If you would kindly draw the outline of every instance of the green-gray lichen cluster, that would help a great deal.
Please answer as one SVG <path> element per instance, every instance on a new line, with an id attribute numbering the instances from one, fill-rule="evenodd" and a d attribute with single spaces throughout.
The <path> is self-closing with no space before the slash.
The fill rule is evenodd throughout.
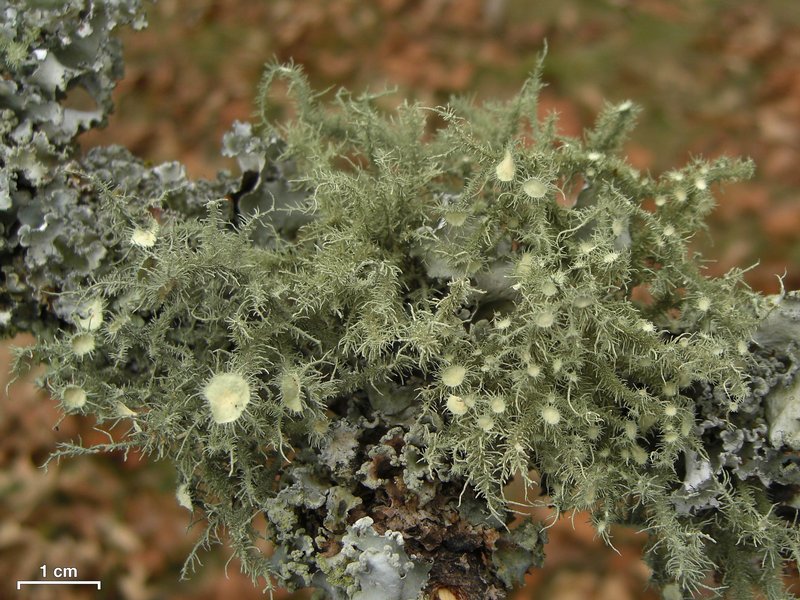
<path id="1" fill-rule="evenodd" d="M 145 26 L 140 0 L 105 2 L 73 0 L 68 2 L 0 1 L 0 65 L 4 74 L 0 86 L 0 217 L 2 272 L 0 287 L 0 330 L 7 334 L 28 330 L 43 335 L 51 332 L 75 310 L 75 303 L 60 292 L 75 290 L 90 279 L 101 275 L 122 256 L 111 219 L 102 209 L 95 189 L 79 175 L 87 173 L 135 195 L 143 207 L 153 200 L 164 210 L 177 210 L 185 217 L 198 214 L 205 202 L 233 190 L 233 183 L 225 173 L 216 182 L 188 181 L 182 165 L 176 162 L 150 167 L 121 147 L 97 148 L 81 158 L 76 139 L 82 132 L 104 125 L 113 107 L 111 93 L 123 70 L 121 46 L 112 34 L 120 25 Z"/>
<path id="2" fill-rule="evenodd" d="M 798 559 L 797 507 L 797 348 L 795 296 L 769 303 L 743 286 L 740 271 L 709 279 L 687 245 L 714 205 L 713 186 L 749 175 L 750 163 L 722 158 L 652 177 L 632 169 L 620 152 L 638 111 L 630 101 L 608 106 L 582 140 L 560 136 L 555 117 L 537 120 L 540 67 L 510 103 L 476 106 L 460 100 L 434 110 L 406 103 L 389 115 L 378 108 L 377 95 L 336 94 L 331 107 L 324 106 L 297 67 L 268 66 L 260 90 L 260 123 L 234 125 L 222 152 L 239 159 L 240 181 L 224 173 L 216 182 L 188 182 L 177 163 L 147 169 L 122 149 L 101 149 L 82 159 L 53 158 L 50 180 L 31 180 L 25 166 L 3 158 L 11 200 L 4 250 L 15 258 L 5 267 L 4 310 L 24 328 L 48 288 L 61 293 L 55 314 L 69 325 L 20 355 L 18 367 L 41 360 L 49 365 L 43 382 L 68 413 L 93 414 L 103 423 L 130 422 L 128 440 L 94 450 L 136 447 L 176 464 L 179 502 L 209 520 L 202 546 L 226 531 L 246 573 L 290 587 L 315 586 L 330 598 L 373 598 L 378 585 L 387 598 L 410 600 L 444 587 L 474 598 L 501 598 L 541 561 L 545 532 L 530 521 L 513 527 L 504 488 L 514 478 L 540 484 L 557 511 L 589 510 L 599 534 L 608 539 L 612 523 L 636 525 L 652 534 L 647 557 L 666 596 L 678 598 L 710 584 L 743 599 L 759 588 L 770 598 L 789 598 L 779 578 L 786 559 Z M 267 98 L 276 77 L 286 80 L 296 102 L 297 118 L 283 127 L 267 120 Z M 69 249 L 87 231 L 97 232 L 91 257 Z M 41 128 L 32 117 L 19 111 L 14 131 Z M 36 56 L 33 37 L 8 56 Z M 271 557 L 254 549 L 262 537 L 276 544 Z M 9 128 L 4 153 L 17 143 Z"/>
<path id="3" fill-rule="evenodd" d="M 119 24 L 134 22 L 143 26 L 138 1 L 113 5 L 102 3 L 1 2 L 0 55 L 4 79 L 0 85 L 0 161 L 0 229 L 4 233 L 0 248 L 3 260 L 3 283 L 0 292 L 0 326 L 16 329 L 37 328 L 37 321 L 49 312 L 41 306 L 47 303 L 40 293 L 45 290 L 53 291 L 57 283 L 69 288 L 76 280 L 98 269 L 107 253 L 103 222 L 96 223 L 96 217 L 80 186 L 71 181 L 64 166 L 75 154 L 75 137 L 81 132 L 103 123 L 111 107 L 111 92 L 122 71 L 120 44 L 108 34 Z M 67 95 L 84 101 L 67 105 Z"/>

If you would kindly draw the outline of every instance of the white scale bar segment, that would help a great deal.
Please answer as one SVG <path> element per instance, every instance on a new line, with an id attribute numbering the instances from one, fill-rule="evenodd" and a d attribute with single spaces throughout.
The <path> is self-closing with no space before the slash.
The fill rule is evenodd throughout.
<path id="1" fill-rule="evenodd" d="M 101 581 L 90 581 L 68 580 L 41 580 L 37 581 L 31 580 L 29 581 L 17 581 L 17 590 L 21 589 L 23 585 L 96 585 L 97 590 L 101 589 Z"/>

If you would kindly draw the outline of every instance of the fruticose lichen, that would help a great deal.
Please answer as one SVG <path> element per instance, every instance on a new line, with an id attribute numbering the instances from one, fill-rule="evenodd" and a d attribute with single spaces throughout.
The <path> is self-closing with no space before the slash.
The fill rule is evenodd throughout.
<path id="1" fill-rule="evenodd" d="M 260 123 L 237 123 L 223 141 L 223 153 L 238 158 L 241 176 L 222 174 L 215 182 L 190 182 L 177 162 L 149 168 L 121 148 L 95 149 L 84 157 L 77 156 L 74 135 L 104 120 L 113 79 L 119 75 L 119 47 L 107 36 L 117 23 L 137 21 L 138 3 L 74 2 L 22 12 L 20 3 L 4 3 L 3 44 L 3 283 L 0 327 L 40 331 L 40 343 L 18 353 L 17 370 L 40 361 L 49 365 L 42 382 L 68 413 L 92 414 L 102 423 L 130 422 L 127 440 L 81 452 L 136 446 L 176 465 L 180 505 L 205 515 L 208 525 L 201 547 L 225 531 L 247 574 L 289 587 L 316 586 L 325 597 L 414 599 L 427 596 L 502 599 L 543 556 L 544 527 L 527 519 L 514 524 L 505 487 L 515 476 L 528 486 L 538 483 L 556 511 L 587 510 L 604 539 L 613 523 L 635 525 L 652 535 L 647 557 L 666 596 L 678 597 L 709 585 L 749 598 L 754 586 L 773 598 L 787 598 L 779 578 L 786 559 L 800 556 L 796 511 L 798 429 L 796 296 L 768 301 L 744 287 L 739 270 L 712 280 L 686 246 L 714 205 L 714 185 L 750 175 L 751 163 L 724 158 L 693 163 L 655 178 L 632 169 L 620 152 L 638 110 L 630 101 L 608 106 L 581 140 L 558 135 L 555 116 L 537 121 L 541 62 L 518 96 L 506 104 L 475 105 L 459 100 L 434 109 L 404 103 L 390 116 L 376 108 L 376 96 L 339 92 L 328 109 L 295 66 L 269 65 L 260 88 Z M 297 118 L 283 127 L 266 120 L 268 95 L 275 78 L 286 79 L 296 102 Z M 78 114 L 62 107 L 65 94 L 81 84 L 97 101 L 97 111 Z M 269 557 L 254 549 L 262 537 L 276 546 Z"/>

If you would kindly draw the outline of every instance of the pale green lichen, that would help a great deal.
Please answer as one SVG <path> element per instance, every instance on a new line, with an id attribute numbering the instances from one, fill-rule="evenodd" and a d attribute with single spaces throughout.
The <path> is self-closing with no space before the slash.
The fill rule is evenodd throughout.
<path id="1" fill-rule="evenodd" d="M 64 406 L 68 409 L 75 410 L 82 408 L 87 403 L 87 396 L 85 391 L 80 386 L 70 385 L 65 387 L 62 393 L 62 398 Z"/>
<path id="2" fill-rule="evenodd" d="M 25 203 L 16 235 L 4 245 L 10 257 L 1 312 L 32 319 L 44 285 L 81 292 L 65 298 L 55 313 L 75 326 L 21 353 L 19 363 L 48 362 L 45 382 L 69 410 L 91 410 L 100 422 L 131 422 L 128 444 L 172 460 L 179 473 L 178 500 L 188 508 L 203 507 L 209 523 L 200 547 L 224 527 L 246 573 L 293 587 L 316 585 L 333 598 L 370 598 L 380 588 L 403 600 L 447 583 L 487 598 L 502 598 L 540 558 L 544 537 L 535 523 L 505 531 L 510 515 L 504 487 L 516 476 L 530 486 L 535 469 L 551 504 L 559 511 L 589 510 L 601 536 L 608 540 L 611 523 L 634 524 L 652 535 L 647 557 L 667 595 L 685 594 L 702 588 L 710 571 L 742 598 L 759 586 L 772 600 L 784 597 L 778 573 L 785 557 L 800 556 L 798 528 L 771 507 L 778 486 L 793 492 L 798 474 L 785 463 L 786 448 L 797 450 L 794 399 L 783 400 L 772 389 L 795 380 L 797 335 L 793 296 L 776 312 L 743 285 L 739 271 L 707 279 L 686 246 L 714 204 L 713 185 L 750 175 L 752 164 L 723 158 L 707 163 L 699 160 L 658 178 L 635 172 L 619 154 L 637 111 L 631 102 L 607 106 L 582 140 L 557 135 L 554 118 L 537 121 L 541 63 L 518 97 L 506 105 L 478 106 L 459 100 L 433 111 L 407 103 L 388 119 L 370 96 L 337 95 L 329 111 L 296 67 L 268 66 L 260 90 L 260 124 L 234 124 L 223 151 L 239 160 L 243 179 L 193 185 L 177 162 L 149 169 L 117 148 L 91 154 L 80 162 L 67 162 L 68 134 L 53 151 L 14 103 L 13 83 L 4 82 L 0 99 L 20 125 L 4 133 L 6 209 Z M 266 99 L 275 78 L 285 79 L 297 102 L 297 119 L 284 127 L 267 121 Z M 74 74 L 52 61 L 41 64 L 34 82 L 52 96 Z M 59 241 L 70 231 L 90 232 L 77 277 L 62 277 L 74 258 Z M 7 69 L 24 60 L 35 37 L 14 33 L 4 45 Z M 266 535 L 276 546 L 270 558 L 253 551 L 255 540 Z M 469 567 L 458 583 L 446 569 L 456 558 Z M 254 514 L 266 515 L 267 532 L 253 529 Z M 431 111 L 445 124 L 434 132 L 428 129 Z M 23 264 L 35 265 L 37 275 L 24 282 Z M 634 301 L 636 290 L 647 290 L 652 301 Z M 61 167 L 46 172 L 43 156 Z M 794 496 L 779 508 L 794 512 Z"/>

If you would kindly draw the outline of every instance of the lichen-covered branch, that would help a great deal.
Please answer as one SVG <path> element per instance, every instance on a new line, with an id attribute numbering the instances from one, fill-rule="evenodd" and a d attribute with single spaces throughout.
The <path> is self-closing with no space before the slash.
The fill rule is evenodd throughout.
<path id="1" fill-rule="evenodd" d="M 294 66 L 268 65 L 259 90 L 262 116 L 275 79 L 285 80 L 298 108 L 293 123 L 237 123 L 223 141 L 223 152 L 238 159 L 241 174 L 189 182 L 177 162 L 150 168 L 121 148 L 99 148 L 79 157 L 73 138 L 103 120 L 120 55 L 109 34 L 118 23 L 137 21 L 138 3 L 75 2 L 25 11 L 14 1 L 3 6 L 2 187 L 3 265 L 0 322 L 5 331 L 34 330 L 40 343 L 18 352 L 17 371 L 42 361 L 49 366 L 41 382 L 69 413 L 92 414 L 102 423 L 129 422 L 128 444 L 174 463 L 178 476 L 177 500 L 208 522 L 199 548 L 226 533 L 246 572 L 268 586 L 315 586 L 326 599 L 504 598 L 542 558 L 546 532 L 531 520 L 513 521 L 505 486 L 516 476 L 528 486 L 538 482 L 555 511 L 587 510 L 604 539 L 612 523 L 632 524 L 651 533 L 647 559 L 666 598 L 676 598 L 704 588 L 711 573 L 719 589 L 746 598 L 759 589 L 771 599 L 791 597 L 781 584 L 781 570 L 800 554 L 796 512 L 798 428 L 798 296 L 790 293 L 767 299 L 746 289 L 739 271 L 709 279 L 686 246 L 714 205 L 714 186 L 750 175 L 750 162 L 719 158 L 653 177 L 634 171 L 618 153 L 638 111 L 631 102 L 608 106 L 582 140 L 557 135 L 555 119 L 535 120 L 542 62 L 514 101 L 480 107 L 460 101 L 434 109 L 405 104 L 389 117 L 375 106 L 375 96 L 338 93 L 328 107 Z M 99 106 L 91 115 L 74 115 L 61 105 L 72 86 L 84 86 Z M 269 557 L 253 549 L 263 537 L 276 547 Z M 445 124 L 432 131 L 431 113 Z"/>

